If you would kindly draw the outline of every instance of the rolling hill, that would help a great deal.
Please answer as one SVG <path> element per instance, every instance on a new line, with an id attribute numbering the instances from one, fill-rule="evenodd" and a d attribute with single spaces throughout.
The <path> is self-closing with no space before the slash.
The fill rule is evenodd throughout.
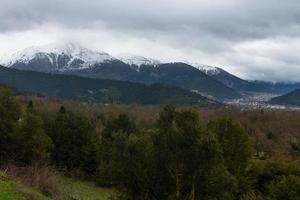
<path id="1" fill-rule="evenodd" d="M 283 105 L 300 106 L 300 89 L 296 89 L 298 90 L 295 90 L 291 92 L 281 96 L 277 97 L 271 99 L 270 103 L 275 104 Z"/>
<path id="2" fill-rule="evenodd" d="M 24 71 L 0 66 L 0 84 L 3 84 L 7 86 L 16 88 L 21 91 L 26 91 L 51 97 L 76 100 L 86 102 L 114 103 L 131 104 L 135 103 L 140 104 L 152 105 L 157 104 L 166 104 L 170 103 L 175 104 L 180 104 L 206 106 L 211 105 L 218 105 L 218 103 L 200 95 L 199 94 L 175 87 L 165 86 L 161 84 L 155 84 L 147 85 L 125 81 L 105 80 L 80 77 L 69 75 L 51 74 L 29 71 Z"/>

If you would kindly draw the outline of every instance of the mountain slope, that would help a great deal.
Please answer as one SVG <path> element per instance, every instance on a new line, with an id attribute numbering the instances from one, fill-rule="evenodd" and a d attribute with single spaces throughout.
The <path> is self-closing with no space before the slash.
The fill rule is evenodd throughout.
<path id="1" fill-rule="evenodd" d="M 192 90 L 201 94 L 217 98 L 218 99 L 229 99 L 242 97 L 239 93 L 230 88 L 215 80 L 209 76 L 198 70 L 189 65 L 182 63 L 170 63 L 155 65 L 157 66 L 143 64 L 139 66 L 138 71 L 133 69 L 133 67 L 129 67 L 123 63 L 116 61 L 117 62 L 103 64 L 92 68 L 69 72 L 69 73 L 80 76 L 85 76 L 91 78 L 96 78 L 118 80 L 124 80 L 150 84 L 156 83 L 160 83 L 172 86 L 180 87 L 188 90 Z"/>
<path id="2" fill-rule="evenodd" d="M 291 92 L 281 96 L 277 97 L 271 99 L 270 103 L 275 104 L 283 105 L 287 105 L 300 106 L 300 89 L 296 89 L 298 90 L 295 90 Z"/>
<path id="3" fill-rule="evenodd" d="M 276 83 L 260 81 L 249 81 L 258 87 L 265 91 L 269 91 L 276 94 L 283 94 L 288 93 L 292 91 L 300 88 L 300 83 L 298 82 L 290 82 L 292 83 L 286 82 L 280 82 Z"/>
<path id="4" fill-rule="evenodd" d="M 195 63 L 192 65 L 202 71 L 216 80 L 233 89 L 242 93 L 257 92 L 274 92 L 269 90 L 272 89 L 267 85 L 261 84 L 257 82 L 253 82 L 245 80 L 242 79 L 218 67 L 214 67 Z"/>
<path id="5" fill-rule="evenodd" d="M 161 64 L 155 67 L 145 66 L 140 67 L 140 79 L 147 83 L 159 82 L 170 85 L 174 85 L 180 87 L 198 92 L 202 94 L 211 96 L 215 97 L 219 99 L 229 99 L 242 97 L 239 93 L 234 90 L 215 80 L 201 71 L 187 64 L 183 63 L 164 63 L 166 64 Z"/>
<path id="6" fill-rule="evenodd" d="M 27 70 L 50 73 L 69 74 L 85 77 L 100 79 L 121 80 L 137 82 L 149 84 L 160 83 L 183 88 L 188 90 L 192 90 L 204 95 L 210 96 L 219 99 L 229 99 L 242 97 L 239 93 L 212 78 L 201 71 L 183 63 L 175 63 L 161 64 L 157 61 L 139 56 L 123 57 L 119 60 L 103 52 L 95 52 L 79 46 L 71 44 L 59 46 L 58 47 L 54 45 L 39 47 L 28 48 L 15 54 L 5 62 L 7 67 L 18 69 Z"/>
<path id="7" fill-rule="evenodd" d="M 300 83 L 279 83 L 281 82 L 276 83 L 259 81 L 252 81 L 244 80 L 218 67 L 214 67 L 195 63 L 192 63 L 191 65 L 202 71 L 216 80 L 233 89 L 245 95 L 248 95 L 252 93 L 263 93 L 278 94 L 282 94 L 290 92 L 296 89 L 300 88 Z"/>
<path id="8" fill-rule="evenodd" d="M 95 79 L 86 78 L 74 76 L 54 74 L 49 74 L 37 72 L 17 70 L 4 67 L 0 67 L 0 83 L 8 86 L 17 88 L 18 90 L 32 92 L 37 94 L 41 94 L 46 96 L 90 102 L 110 103 L 114 102 L 119 103 L 132 104 L 132 103 L 153 105 L 156 104 L 166 104 L 170 103 L 175 104 L 184 104 L 191 105 L 191 104 L 203 106 L 212 105 L 216 105 L 219 104 L 206 98 L 198 94 L 174 87 L 170 87 L 159 84 L 147 85 L 123 81 L 118 81 Z"/>

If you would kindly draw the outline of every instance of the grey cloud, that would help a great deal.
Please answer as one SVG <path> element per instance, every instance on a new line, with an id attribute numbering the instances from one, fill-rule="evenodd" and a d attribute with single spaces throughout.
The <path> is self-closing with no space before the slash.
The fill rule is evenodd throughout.
<path id="1" fill-rule="evenodd" d="M 300 4 L 298 0 L 273 1 L 274 0 L 227 0 L 222 1 L 214 0 L 208 1 L 200 0 L 198 1 L 192 0 L 183 1 L 175 0 L 103 0 L 99 1 L 95 0 L 86 1 L 80 0 L 54 0 L 50 1 L 38 0 L 1 0 L 2 7 L 0 7 L 1 19 L 1 24 L 7 24 L 2 30 L 8 29 L 13 30 L 18 28 L 27 24 L 29 29 L 33 24 L 47 23 L 51 22 L 70 27 L 79 28 L 96 28 L 99 22 L 110 28 L 134 30 L 147 30 L 152 29 L 170 32 L 187 27 L 192 27 L 197 30 L 223 38 L 232 40 L 241 38 L 266 37 L 281 34 L 294 34 L 289 32 L 291 27 L 299 24 L 300 18 Z"/>
<path id="2" fill-rule="evenodd" d="M 177 52 L 183 59 L 203 60 L 209 62 L 206 64 L 233 65 L 230 69 L 246 78 L 255 79 L 283 80 L 287 77 L 299 72 L 300 62 L 297 53 L 300 47 L 300 42 L 293 46 L 293 40 L 300 40 L 300 5 L 299 0 L 286 0 L 282 1 L 270 0 L 147 0 L 35 0 L 0 0 L 0 34 L 7 34 L 20 31 L 38 29 L 39 27 L 56 26 L 63 31 L 67 29 L 68 34 L 73 31 L 79 33 L 83 30 L 100 34 L 104 32 L 110 35 L 112 41 L 122 42 L 119 38 L 123 38 L 123 42 L 134 41 L 134 45 L 129 46 L 140 50 L 139 43 L 142 39 L 141 45 L 146 43 L 162 51 L 167 49 L 171 52 Z M 265 47 L 269 44 L 277 44 L 276 51 Z M 279 74 L 278 70 L 284 67 L 288 70 Z M 287 42 L 277 41 L 282 38 L 287 38 Z M 251 43 L 250 47 L 245 47 L 244 43 Z M 149 53 L 145 49 L 141 54 Z M 119 44 L 115 44 L 113 49 L 117 48 Z M 293 76 L 293 80 L 300 79 Z M 290 44 L 293 48 L 289 49 Z"/>

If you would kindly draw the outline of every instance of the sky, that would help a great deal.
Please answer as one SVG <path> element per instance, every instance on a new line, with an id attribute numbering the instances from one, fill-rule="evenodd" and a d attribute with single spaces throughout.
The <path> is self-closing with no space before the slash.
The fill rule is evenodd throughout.
<path id="1" fill-rule="evenodd" d="M 4 57 L 16 51 L 30 46 L 64 42 L 75 42 L 92 49 L 104 51 L 112 55 L 116 55 L 125 53 L 139 55 L 153 58 L 166 62 L 197 62 L 209 65 L 218 66 L 245 79 L 272 81 L 300 81 L 300 0 L 294 0 L 145 0 L 0 0 L 0 56 Z"/>

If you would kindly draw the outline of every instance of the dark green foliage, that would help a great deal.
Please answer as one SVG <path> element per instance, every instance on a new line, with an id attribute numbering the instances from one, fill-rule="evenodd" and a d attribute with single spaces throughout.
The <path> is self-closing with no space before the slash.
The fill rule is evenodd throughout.
<path id="1" fill-rule="evenodd" d="M 15 146 L 17 134 L 16 130 L 18 125 L 18 121 L 20 120 L 21 116 L 21 110 L 19 102 L 16 99 L 12 94 L 11 91 L 5 88 L 1 87 L 0 90 L 0 162 L 4 161 L 8 159 L 13 159 L 16 150 Z"/>
<path id="2" fill-rule="evenodd" d="M 280 179 L 272 181 L 268 186 L 268 191 L 270 194 L 272 200 L 300 200 L 300 176 L 290 175 L 289 176 L 285 176 L 280 178 Z"/>
<path id="3" fill-rule="evenodd" d="M 300 170 L 299 166 L 295 165 L 280 164 L 280 163 L 268 161 L 259 161 L 258 162 L 254 162 L 248 167 L 247 171 L 247 174 L 248 178 L 253 181 L 251 181 L 254 189 L 265 196 L 269 196 L 272 193 L 270 187 L 272 188 L 276 187 L 277 188 L 277 183 L 279 183 L 280 182 L 282 178 L 292 176 L 300 177 Z M 288 190 L 283 190 L 280 192 L 288 192 Z M 284 188 L 278 186 L 278 187 L 282 189 Z"/>
<path id="4" fill-rule="evenodd" d="M 282 164 L 275 162 L 251 160 L 251 153 L 248 137 L 240 126 L 227 117 L 211 122 L 206 125 L 201 123 L 198 112 L 191 110 L 177 110 L 171 105 L 163 107 L 155 127 L 151 129 L 138 129 L 134 120 L 125 114 L 106 120 L 102 114 L 96 113 L 104 127 L 102 134 L 95 129 L 97 123 L 81 113 L 67 110 L 62 106 L 57 113 L 41 113 L 35 109 L 34 104 L 30 102 L 21 109 L 21 105 L 8 89 L 0 88 L 0 163 L 12 161 L 24 164 L 29 164 L 37 161 L 50 162 L 68 174 L 76 175 L 93 180 L 102 186 L 108 186 L 116 188 L 117 192 L 116 198 L 124 200 L 227 200 L 244 199 L 299 200 L 300 192 L 300 171 L 299 166 L 295 165 Z M 297 150 L 298 140 L 292 138 L 294 152 Z"/>
<path id="5" fill-rule="evenodd" d="M 136 123 L 125 114 L 120 114 L 118 117 L 109 119 L 105 123 L 105 127 L 102 133 L 101 145 L 100 147 L 101 161 L 100 165 L 97 170 L 96 176 L 96 180 L 99 185 L 106 186 L 110 186 L 116 184 L 116 178 L 117 174 L 115 169 L 117 169 L 116 164 L 116 159 L 111 159 L 123 151 L 119 149 L 121 144 L 132 134 L 137 133 Z"/>
<path id="6" fill-rule="evenodd" d="M 66 112 L 66 110 L 64 106 L 61 106 L 59 110 L 60 115 L 61 114 L 65 114 Z"/>
<path id="7" fill-rule="evenodd" d="M 97 136 L 95 132 L 94 127 L 90 119 L 79 113 L 75 113 L 68 111 L 63 112 L 59 112 L 56 117 L 53 123 L 49 133 L 48 133 L 52 139 L 55 147 L 53 149 L 51 156 L 54 163 L 60 167 L 70 170 L 81 168 L 88 172 L 91 171 L 95 171 L 97 164 Z"/>
<path id="8" fill-rule="evenodd" d="M 103 137 L 107 138 L 111 138 L 113 133 L 120 132 L 129 135 L 136 132 L 136 127 L 135 122 L 130 119 L 127 114 L 121 114 L 116 118 L 114 118 L 107 121 L 106 124 L 105 128 L 103 132 Z"/>
<path id="9" fill-rule="evenodd" d="M 0 90 L 0 161 L 12 161 L 30 163 L 36 160 L 47 159 L 49 155 L 49 151 L 51 147 L 52 143 L 51 139 L 45 134 L 42 120 L 39 116 L 35 114 L 32 102 L 28 104 L 27 111 L 22 112 L 20 104 L 17 100 L 8 89 L 2 88 Z"/>
<path id="10" fill-rule="evenodd" d="M 45 134 L 43 127 L 43 123 L 42 119 L 38 116 L 33 114 L 34 113 L 27 112 L 22 118 L 19 125 L 18 131 L 17 142 L 18 156 L 17 160 L 29 163 L 33 161 L 38 160 L 46 159 L 49 157 L 49 153 L 52 146 L 52 141 L 49 136 Z"/>
<path id="11" fill-rule="evenodd" d="M 212 132 L 206 132 L 200 125 L 198 114 L 191 111 L 184 111 L 178 112 L 171 106 L 167 106 L 162 110 L 158 124 L 158 131 L 150 134 L 132 134 L 127 138 L 124 136 L 115 138 L 114 141 L 119 141 L 113 145 L 112 157 L 115 168 L 115 181 L 121 193 L 120 198 L 125 199 L 179 199 L 226 199 L 231 200 L 237 195 L 237 182 L 235 178 L 226 168 L 223 161 L 222 150 L 217 138 Z"/>
<path id="12" fill-rule="evenodd" d="M 214 122 L 212 122 L 208 125 L 209 129 L 213 131 L 217 136 L 221 146 L 226 167 L 227 167 L 229 171 L 233 174 L 237 174 L 242 172 L 247 166 L 251 156 L 251 152 L 250 145 L 248 137 L 243 129 L 238 125 L 233 122 L 232 119 L 225 118 Z"/>
<path id="13" fill-rule="evenodd" d="M 27 105 L 27 109 L 32 110 L 33 108 L 33 102 L 34 101 L 30 100 Z"/>

